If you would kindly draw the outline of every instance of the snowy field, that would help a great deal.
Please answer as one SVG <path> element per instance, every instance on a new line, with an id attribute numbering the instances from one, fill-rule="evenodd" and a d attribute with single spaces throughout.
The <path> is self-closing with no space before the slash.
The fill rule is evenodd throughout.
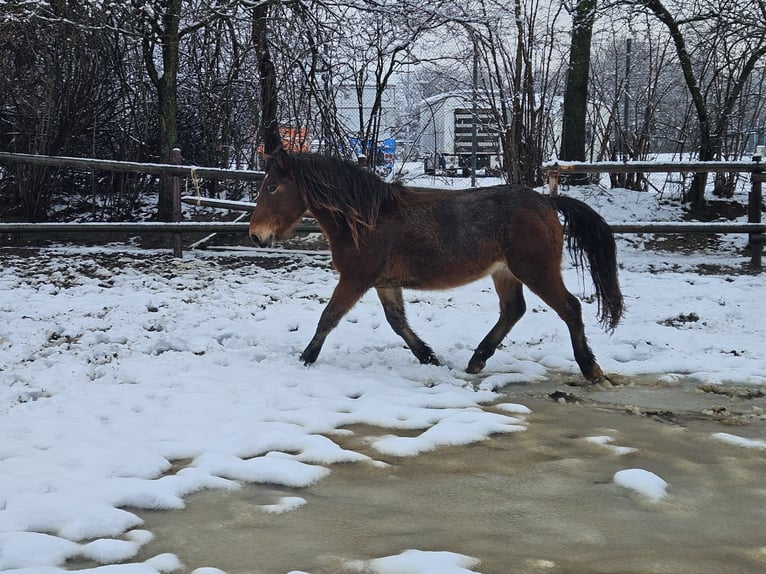
<path id="1" fill-rule="evenodd" d="M 300 488 L 325 479 L 338 462 L 380 465 L 374 457 L 341 448 L 333 438 L 350 425 L 361 424 L 390 429 L 371 445 L 380 455 L 410 457 L 448 445 L 469 444 L 496 433 L 523 433 L 530 423 L 525 405 L 507 403 L 490 412 L 481 405 L 499 399 L 505 386 L 557 376 L 576 382 L 580 377 L 562 321 L 527 291 L 528 312 L 478 377 L 463 372 L 474 346 L 496 319 L 497 301 L 488 279 L 450 292 L 406 293 L 410 322 L 446 366 L 420 366 L 388 326 L 374 294 L 367 294 L 330 336 L 316 365 L 306 369 L 298 359 L 336 282 L 327 252 L 242 250 L 187 252 L 182 260 L 121 245 L 96 248 L 53 246 L 32 253 L 0 248 L 0 571 L 44 574 L 67 571 L 66 560 L 88 560 L 101 565 L 78 571 L 102 574 L 141 574 L 181 570 L 180 559 L 165 553 L 140 562 L 132 560 L 153 536 L 133 509 L 182 509 L 186 495 L 202 489 L 236 489 L 248 481 Z M 591 345 L 603 369 L 628 385 L 632 377 L 651 375 L 659 381 L 766 387 L 766 303 L 764 277 L 746 273 L 745 237 L 730 236 L 703 253 L 687 254 L 652 250 L 651 237 L 626 236 L 619 239 L 620 277 L 628 311 L 612 336 L 599 331 L 590 283 L 569 266 L 564 270 L 568 288 L 583 298 L 583 314 Z M 461 573 L 481 571 L 481 557 L 401 547 L 402 553 L 367 561 L 349 555 L 347 568 L 380 573 Z M 678 219 L 678 209 L 649 193 L 587 190 L 578 194 L 612 222 Z M 627 464 L 612 480 L 655 503 L 673 493 L 663 477 Z M 717 437 L 735 451 L 764 456 L 766 437 L 747 438 L 735 428 L 723 427 Z M 264 512 L 299 512 L 306 501 L 299 496 L 274 501 Z M 194 573 L 220 573 L 215 563 Z M 593 437 L 607 445 L 610 437 Z"/>

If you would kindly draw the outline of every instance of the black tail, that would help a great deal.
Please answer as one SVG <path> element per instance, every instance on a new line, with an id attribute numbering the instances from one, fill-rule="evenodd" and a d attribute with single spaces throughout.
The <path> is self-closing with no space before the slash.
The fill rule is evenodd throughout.
<path id="1" fill-rule="evenodd" d="M 567 246 L 577 266 L 583 266 L 584 254 L 587 258 L 599 308 L 598 317 L 604 329 L 613 330 L 618 324 L 623 312 L 623 299 L 618 280 L 615 240 L 610 227 L 600 215 L 585 203 L 577 199 L 561 196 L 550 197 L 553 204 L 564 217 L 565 232 L 568 236 Z"/>

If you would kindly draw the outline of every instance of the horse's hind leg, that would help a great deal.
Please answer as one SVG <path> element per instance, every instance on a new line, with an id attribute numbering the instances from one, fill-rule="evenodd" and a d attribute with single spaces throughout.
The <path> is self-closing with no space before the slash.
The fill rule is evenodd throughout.
<path id="1" fill-rule="evenodd" d="M 566 289 L 558 264 L 543 267 L 528 274 L 522 273 L 517 275 L 526 285 L 557 313 L 567 326 L 569 331 L 575 359 L 584 377 L 591 382 L 598 382 L 604 379 L 604 375 L 595 358 L 588 344 L 585 334 L 580 301 Z"/>
<path id="2" fill-rule="evenodd" d="M 585 335 L 580 302 L 573 294 L 567 292 L 565 305 L 563 311 L 557 311 L 559 315 L 566 323 L 570 333 L 570 338 L 574 353 L 575 359 L 584 377 L 589 381 L 593 383 L 597 383 L 603 381 L 605 377 L 602 370 L 596 361 L 593 353 L 589 346 Z"/>
<path id="3" fill-rule="evenodd" d="M 403 296 L 401 288 L 376 288 L 377 292 L 385 313 L 386 318 L 394 331 L 403 338 L 411 351 L 422 364 L 429 364 L 438 365 L 440 364 L 434 354 L 433 350 L 422 340 L 417 336 L 408 324 L 405 313 Z"/>
<path id="4" fill-rule="evenodd" d="M 523 285 L 507 268 L 494 272 L 492 277 L 500 302 L 500 317 L 495 325 L 479 344 L 469 362 L 467 369 L 467 373 L 478 373 L 483 369 L 487 361 L 495 352 L 497 348 L 516 322 L 522 317 L 526 310 L 526 306 L 523 295 Z"/>

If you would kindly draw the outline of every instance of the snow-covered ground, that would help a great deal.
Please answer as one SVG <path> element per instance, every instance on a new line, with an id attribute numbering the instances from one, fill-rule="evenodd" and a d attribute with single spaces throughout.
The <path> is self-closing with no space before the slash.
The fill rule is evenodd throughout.
<path id="1" fill-rule="evenodd" d="M 441 447 L 479 441 L 493 433 L 523 432 L 529 423 L 524 405 L 500 404 L 501 414 L 482 409 L 481 404 L 498 399 L 500 388 L 516 382 L 542 380 L 554 372 L 579 380 L 564 324 L 535 297 L 527 292 L 528 312 L 487 366 L 489 374 L 472 378 L 463 372 L 473 348 L 495 320 L 497 302 L 488 280 L 447 292 L 406 293 L 411 325 L 435 350 L 445 367 L 420 366 L 388 326 L 374 294 L 367 294 L 330 336 L 316 365 L 308 369 L 297 361 L 337 280 L 326 253 L 238 250 L 188 253 L 179 261 L 166 254 L 117 245 L 95 248 L 54 246 L 32 254 L 0 248 L 0 571 L 64 573 L 66 559 L 83 558 L 105 565 L 87 571 L 105 574 L 170 572 L 181 567 L 177 557 L 165 553 L 139 563 L 130 561 L 154 534 L 142 528 L 141 518 L 124 508 L 181 509 L 187 494 L 206 488 L 235 489 L 245 481 L 300 487 L 322 480 L 339 461 L 378 464 L 374 458 L 341 448 L 331 437 L 358 422 L 391 430 L 372 446 L 380 454 L 410 456 Z M 604 370 L 628 382 L 632 376 L 651 374 L 665 381 L 762 386 L 766 385 L 766 291 L 763 277 L 739 272 L 746 267 L 745 237 L 729 236 L 701 254 L 678 254 L 648 249 L 652 237 L 620 237 L 621 282 L 628 308 L 623 322 L 611 336 L 599 331 L 590 283 L 569 266 L 564 273 L 569 288 L 583 298 L 583 313 L 592 348 Z M 577 193 L 612 222 L 678 220 L 678 208 L 653 194 L 592 188 Z M 375 572 L 459 573 L 475 571 L 482 557 L 402 548 L 402 554 L 347 565 Z M 626 466 L 613 481 L 657 501 L 667 495 L 664 479 L 646 470 Z M 734 427 L 716 437 L 735 448 L 763 454 L 766 440 L 742 438 Z M 299 512 L 305 500 L 294 496 L 263 509 L 272 512 Z M 700 266 L 714 266 L 715 274 L 699 273 Z M 197 574 L 217 572 L 214 568 L 199 568 Z M 180 471 L 173 464 L 187 460 Z"/>

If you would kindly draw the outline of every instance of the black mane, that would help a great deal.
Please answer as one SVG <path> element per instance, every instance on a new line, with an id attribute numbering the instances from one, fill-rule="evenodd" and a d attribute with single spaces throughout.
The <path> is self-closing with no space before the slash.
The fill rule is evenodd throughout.
<path id="1" fill-rule="evenodd" d="M 387 205 L 397 200 L 404 188 L 399 184 L 387 183 L 371 172 L 362 168 L 356 164 L 339 158 L 323 156 L 318 154 L 299 153 L 289 155 L 290 171 L 298 187 L 306 196 L 310 209 L 324 209 L 336 214 L 345 220 L 356 240 L 361 230 L 374 228 L 380 213 Z"/>

